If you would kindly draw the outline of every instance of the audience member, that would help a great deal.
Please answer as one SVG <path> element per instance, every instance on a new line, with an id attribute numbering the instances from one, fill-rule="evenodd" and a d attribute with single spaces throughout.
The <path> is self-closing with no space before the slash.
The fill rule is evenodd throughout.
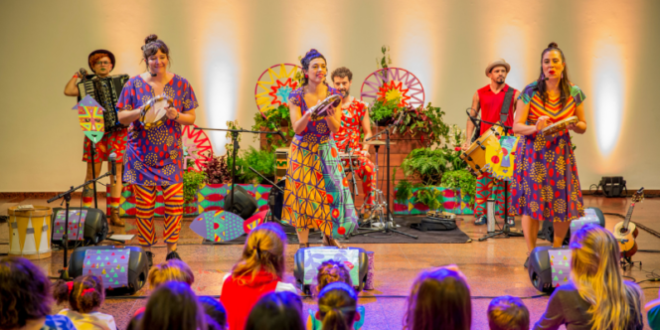
<path id="1" fill-rule="evenodd" d="M 79 276 L 72 281 L 67 282 L 60 279 L 53 288 L 53 295 L 59 305 L 65 301 L 71 309 L 64 309 L 57 314 L 64 315 L 70 318 L 78 330 L 94 330 L 98 329 L 103 330 L 107 329 L 116 330 L 114 316 L 98 312 L 105 299 L 105 292 L 103 283 L 101 278 L 93 275 L 87 275 L 85 276 Z"/>
<path id="2" fill-rule="evenodd" d="M 195 294 L 187 283 L 171 281 L 160 285 L 156 289 L 150 296 L 144 313 L 140 322 L 142 330 L 167 330 L 172 329 L 203 330 L 207 330 L 206 315 L 202 307 L 199 303 Z"/>
<path id="3" fill-rule="evenodd" d="M 260 298 L 258 302 L 255 304 L 250 313 L 245 326 L 244 330 L 306 330 L 302 320 L 302 302 L 300 297 L 296 294 L 288 291 L 283 292 L 272 292 Z"/>
<path id="4" fill-rule="evenodd" d="M 154 289 L 165 282 L 172 281 L 182 282 L 186 283 L 191 287 L 195 279 L 193 273 L 189 266 L 184 262 L 178 259 L 171 259 L 154 267 L 150 271 L 148 277 L 148 281 L 150 289 Z"/>
<path id="5" fill-rule="evenodd" d="M 297 289 L 291 284 L 281 282 L 285 270 L 284 255 L 286 240 L 286 236 L 281 227 L 276 223 L 269 222 L 257 226 L 248 236 L 240 259 L 223 281 L 220 300 L 226 308 L 228 325 L 229 329 L 243 329 L 252 308 L 263 295 L 272 292 L 289 291 L 295 293 Z"/>
<path id="6" fill-rule="evenodd" d="M 570 243 L 571 255 L 571 283 L 557 287 L 549 300 L 546 311 L 539 321 L 535 324 L 534 329 L 557 329 L 561 324 L 565 325 L 567 330 L 606 330 L 643 329 L 641 309 L 642 292 L 636 284 L 623 280 L 620 264 L 620 253 L 617 241 L 609 231 L 597 225 L 586 225 L 573 236 Z"/>
<path id="7" fill-rule="evenodd" d="M 455 265 L 422 272 L 414 282 L 408 301 L 407 313 L 404 317 L 404 328 L 410 330 L 431 330 L 435 329 L 454 330 L 469 330 L 471 326 L 471 317 L 472 313 L 469 287 L 465 278 Z"/>
<path id="8" fill-rule="evenodd" d="M 209 329 L 225 330 L 227 326 L 227 322 L 226 311 L 223 305 L 216 299 L 212 297 L 206 296 L 199 296 L 198 299 L 200 303 L 204 309 L 207 316 L 207 323 L 210 323 Z"/>
<path id="9" fill-rule="evenodd" d="M 644 308 L 647 313 L 647 320 L 650 327 L 654 330 L 660 330 L 660 290 L 658 294 L 659 295 L 658 299 L 653 300 L 646 304 Z"/>
<path id="10" fill-rule="evenodd" d="M 529 311 L 520 298 L 509 296 L 503 296 L 495 298 L 491 301 L 488 307 L 488 319 L 490 330 L 529 330 L 530 322 Z"/>
<path id="11" fill-rule="evenodd" d="M 324 262 L 319 266 L 317 276 L 317 292 L 321 292 L 328 284 L 338 282 L 345 283 L 350 286 L 352 286 L 352 281 L 350 276 L 350 272 L 343 263 L 332 260 L 329 260 Z M 318 311 L 310 308 L 307 323 L 307 328 L 313 330 L 322 329 L 322 320 Z M 359 330 L 365 321 L 365 310 L 364 306 L 358 306 L 357 309 L 358 314 L 356 314 L 352 329 Z"/>
<path id="12" fill-rule="evenodd" d="M 48 315 L 52 301 L 50 281 L 42 271 L 28 260 L 20 257 L 5 257 L 0 260 L 0 329 L 4 330 L 15 329 L 67 330 L 72 330 L 76 329 L 74 325 L 69 318 L 63 315 Z"/>
<path id="13" fill-rule="evenodd" d="M 359 318 L 359 313 L 357 313 L 357 295 L 351 285 L 341 282 L 335 282 L 329 284 L 323 288 L 319 294 L 318 301 L 318 309 L 319 307 L 318 318 L 322 321 L 321 329 L 326 330 L 344 330 L 353 329 L 354 321 Z"/>

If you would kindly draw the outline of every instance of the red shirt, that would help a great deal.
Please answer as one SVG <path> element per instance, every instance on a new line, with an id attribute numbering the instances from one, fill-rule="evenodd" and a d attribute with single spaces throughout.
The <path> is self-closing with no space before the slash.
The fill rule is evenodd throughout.
<path id="1" fill-rule="evenodd" d="M 495 123 L 500 121 L 500 115 L 506 92 L 512 87 L 505 84 L 504 88 L 496 94 L 492 92 L 489 84 L 477 91 L 481 110 L 481 119 L 486 121 Z M 511 105 L 510 105 L 507 119 L 504 124 L 507 126 L 512 126 L 514 121 L 514 113 L 515 95 L 518 91 L 514 89 L 514 95 L 512 96 Z M 480 135 L 487 131 L 492 125 L 482 122 L 481 126 Z"/>
<path id="2" fill-rule="evenodd" d="M 263 295 L 270 293 L 275 291 L 279 280 L 277 276 L 262 270 L 258 273 L 254 279 L 249 275 L 236 279 L 230 276 L 223 283 L 220 299 L 226 310 L 228 328 L 231 330 L 237 330 L 244 329 L 246 323 L 249 315 L 253 307 Z"/>

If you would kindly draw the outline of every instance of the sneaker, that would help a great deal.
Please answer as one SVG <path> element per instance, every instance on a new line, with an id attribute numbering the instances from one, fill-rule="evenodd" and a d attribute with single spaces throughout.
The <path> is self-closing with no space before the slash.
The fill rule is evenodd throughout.
<path id="1" fill-rule="evenodd" d="M 510 227 L 515 227 L 515 218 L 513 217 L 508 217 L 507 220 L 507 225 Z"/>
<path id="2" fill-rule="evenodd" d="M 478 218 L 477 218 L 474 223 L 476 225 L 485 225 L 487 222 L 487 216 L 483 216 Z"/>
<path id="3" fill-rule="evenodd" d="M 166 259 L 166 261 L 173 259 L 175 259 L 182 260 L 176 251 L 177 250 L 174 250 L 167 254 Z"/>

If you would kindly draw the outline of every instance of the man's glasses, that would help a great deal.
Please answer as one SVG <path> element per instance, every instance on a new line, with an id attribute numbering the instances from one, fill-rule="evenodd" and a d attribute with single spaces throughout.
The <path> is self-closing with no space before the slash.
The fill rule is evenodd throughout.
<path id="1" fill-rule="evenodd" d="M 109 61 L 99 61 L 94 64 L 98 65 L 109 65 L 112 63 Z"/>

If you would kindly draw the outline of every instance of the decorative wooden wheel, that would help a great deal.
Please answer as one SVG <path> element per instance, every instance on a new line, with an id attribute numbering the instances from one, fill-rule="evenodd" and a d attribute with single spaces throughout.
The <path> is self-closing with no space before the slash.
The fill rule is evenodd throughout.
<path id="1" fill-rule="evenodd" d="M 372 73 L 366 78 L 361 87 L 361 91 L 360 95 L 362 100 L 372 105 L 378 99 L 392 100 L 395 99 L 400 99 L 398 106 L 404 107 L 409 105 L 416 108 L 424 105 L 425 97 L 424 89 L 419 79 L 413 73 L 401 68 L 389 68 L 385 69 L 380 69 Z"/>
<path id="2" fill-rule="evenodd" d="M 213 157 L 212 145 L 206 133 L 202 130 L 195 129 L 197 125 L 184 125 L 182 131 L 182 138 L 183 160 L 184 168 L 187 168 L 188 160 L 189 159 L 194 161 L 196 170 L 201 170 L 205 169 L 208 163 Z"/>
<path id="3" fill-rule="evenodd" d="M 287 104 L 290 93 L 298 87 L 298 83 L 294 78 L 296 74 L 301 68 L 295 64 L 285 63 L 273 65 L 264 71 L 259 77 L 255 87 L 255 99 L 257 106 L 262 114 L 283 104 Z"/>

